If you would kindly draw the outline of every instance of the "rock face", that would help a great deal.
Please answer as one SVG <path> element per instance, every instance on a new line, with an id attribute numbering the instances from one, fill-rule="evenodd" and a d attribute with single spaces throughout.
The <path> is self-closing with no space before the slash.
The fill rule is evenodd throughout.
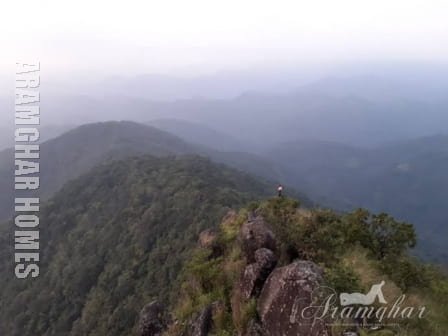
<path id="1" fill-rule="evenodd" d="M 211 248 L 216 240 L 216 234 L 212 229 L 208 229 L 200 233 L 199 238 L 199 246 L 202 248 Z"/>
<path id="2" fill-rule="evenodd" d="M 264 335 L 262 327 L 257 321 L 253 320 L 251 320 L 248 324 L 246 332 L 245 331 L 244 336 L 262 336 Z"/>
<path id="3" fill-rule="evenodd" d="M 225 226 L 237 219 L 238 215 L 236 211 L 232 210 L 229 210 L 225 216 L 223 217 L 222 221 L 222 225 Z"/>
<path id="4" fill-rule="evenodd" d="M 314 336 L 321 336 L 330 335 L 323 321 L 316 320 L 313 325 L 313 319 L 303 319 L 301 310 L 312 305 L 312 293 L 321 284 L 323 271 L 314 263 L 307 261 L 297 261 L 287 266 L 275 269 L 268 278 L 263 288 L 259 299 L 257 308 L 261 321 L 264 334 L 271 336 L 295 336 L 299 335 Z"/>
<path id="5" fill-rule="evenodd" d="M 194 321 L 191 327 L 191 332 L 187 335 L 192 336 L 207 336 L 212 326 L 212 305 L 209 305 L 202 310 L 198 316 Z"/>
<path id="6" fill-rule="evenodd" d="M 252 220 L 245 223 L 243 225 L 240 232 L 240 238 L 243 251 L 247 259 L 247 263 L 252 263 L 256 262 L 255 257 L 255 252 L 260 249 L 265 248 L 275 252 L 276 250 L 276 242 L 275 237 L 273 233 L 268 227 L 264 221 L 262 217 L 257 217 Z"/>
<path id="7" fill-rule="evenodd" d="M 271 272 L 275 267 L 277 263 L 277 258 L 271 250 L 264 248 L 262 248 L 255 251 L 254 255 L 255 263 L 251 264 L 246 267 L 240 282 L 240 291 L 243 298 L 247 300 L 254 296 L 257 297 L 260 293 L 263 286 L 266 280 Z"/>
<path id="8" fill-rule="evenodd" d="M 140 318 L 138 326 L 138 336 L 160 336 L 164 332 L 167 327 L 168 323 L 169 323 L 165 312 L 165 308 L 160 302 L 154 301 L 144 307 L 140 314 Z"/>

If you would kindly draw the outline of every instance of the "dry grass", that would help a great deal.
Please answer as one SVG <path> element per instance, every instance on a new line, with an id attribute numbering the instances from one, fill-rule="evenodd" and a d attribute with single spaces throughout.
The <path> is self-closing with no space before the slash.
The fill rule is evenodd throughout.
<path id="1" fill-rule="evenodd" d="M 343 263 L 354 270 L 359 278 L 363 288 L 368 291 L 373 284 L 377 284 L 384 280 L 386 283 L 383 289 L 384 295 L 390 306 L 403 294 L 402 290 L 384 274 L 380 270 L 378 262 L 368 258 L 367 251 L 361 248 L 357 248 L 346 253 L 343 259 Z M 426 320 L 432 328 L 431 336 L 446 336 L 448 328 L 446 320 L 446 315 L 447 309 L 440 299 L 432 297 L 423 290 L 415 290 L 410 293 L 406 293 L 406 299 L 401 307 L 420 307 L 425 306 L 427 310 Z M 419 322 L 414 318 L 409 326 L 404 325 L 402 328 L 395 331 L 395 335 L 410 336 L 426 336 L 421 334 L 413 324 Z M 364 331 L 364 335 L 373 335 L 377 336 L 384 335 L 393 335 L 390 330 L 382 330 L 380 331 L 370 332 Z M 402 324 L 403 321 L 386 320 L 385 323 L 398 323 Z"/>

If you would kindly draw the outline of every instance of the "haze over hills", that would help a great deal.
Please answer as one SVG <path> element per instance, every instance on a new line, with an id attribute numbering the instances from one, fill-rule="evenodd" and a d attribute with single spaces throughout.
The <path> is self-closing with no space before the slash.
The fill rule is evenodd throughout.
<path id="1" fill-rule="evenodd" d="M 256 147 L 255 145 L 248 144 L 247 141 L 243 141 L 224 133 L 197 123 L 190 122 L 185 120 L 173 119 L 158 119 L 149 122 L 148 124 L 152 126 L 178 136 L 188 142 L 193 144 L 206 145 L 211 148 L 221 151 L 235 151 L 237 150 L 246 152 L 254 151 Z"/>
<path id="2" fill-rule="evenodd" d="M 78 124 L 80 120 L 85 123 L 113 120 L 131 120 L 144 123 L 159 119 L 177 119 L 200 124 L 249 143 L 253 143 L 266 146 L 274 143 L 290 141 L 297 138 L 327 141 L 339 141 L 347 144 L 374 145 L 389 141 L 396 141 L 446 132 L 448 123 L 446 111 L 448 101 L 425 102 L 409 98 L 383 102 L 373 101 L 355 96 L 335 97 L 318 92 L 311 93 L 297 91 L 288 94 L 276 95 L 260 93 L 252 93 L 228 100 L 192 99 L 167 102 L 158 102 L 140 98 L 130 98 L 123 96 L 60 96 L 42 103 L 42 110 L 46 111 L 48 121 L 54 124 Z"/>
<path id="3" fill-rule="evenodd" d="M 103 162 L 141 154 L 149 154 L 157 156 L 195 154 L 209 157 L 213 160 L 273 181 L 280 181 L 307 195 L 322 205 L 344 210 L 348 210 L 358 207 L 364 207 L 377 211 L 384 211 L 415 224 L 421 242 L 418 248 L 420 255 L 445 264 L 448 259 L 445 240 L 446 226 L 444 196 L 448 190 L 444 176 L 448 168 L 447 155 L 448 141 L 446 136 L 435 136 L 388 144 L 369 149 L 322 141 L 300 141 L 285 143 L 259 154 L 241 151 L 243 146 L 231 137 L 199 124 L 172 120 L 164 120 L 165 129 L 178 130 L 177 136 L 150 126 L 129 122 L 111 122 L 85 125 L 47 142 L 42 145 L 41 164 L 42 178 L 40 196 L 48 198 L 70 180 L 77 177 Z M 12 150 L 0 151 L 0 184 L 3 190 L 13 190 Z M 0 197 L 0 218 L 6 219 L 12 212 L 13 200 L 6 191 Z M 225 152 L 211 149 L 206 146 L 219 148 L 220 144 L 231 151 Z M 194 134 L 203 135 L 197 137 L 194 145 L 186 141 L 194 139 Z"/>
<path id="4" fill-rule="evenodd" d="M 448 191 L 448 181 L 445 176 L 448 169 L 448 136 L 440 135 L 385 145 L 370 149 L 325 142 L 303 142 L 287 143 L 277 146 L 266 154 L 271 159 L 282 164 L 287 170 L 288 182 L 296 186 L 300 185 L 302 190 L 318 202 L 338 208 L 366 207 L 375 211 L 383 211 L 414 224 L 421 240 L 421 249 L 433 256 L 437 256 L 439 261 L 446 263 L 448 259 L 446 252 L 446 219 L 445 212 L 446 204 L 444 196 Z"/>
<path id="5" fill-rule="evenodd" d="M 2 2 L 0 91 L 0 336 L 448 336 L 448 0 L 238 1 L 177 0 L 169 1 L 46 0 L 29 2 L 9 1 Z"/>
<path id="6" fill-rule="evenodd" d="M 38 142 L 41 143 L 51 139 L 57 137 L 62 134 L 75 127 L 74 125 L 49 125 L 47 126 L 42 126 L 40 129 L 40 138 Z M 0 151 L 14 146 L 14 126 L 9 127 L 3 126 L 0 130 Z"/>
<path id="7" fill-rule="evenodd" d="M 280 177 L 283 182 L 303 192 L 321 205 L 339 209 L 349 210 L 358 207 L 364 207 L 379 212 L 383 211 L 414 224 L 419 237 L 418 251 L 421 256 L 446 264 L 448 259 L 445 236 L 447 235 L 444 196 L 448 191 L 445 175 L 448 170 L 448 135 L 437 135 L 388 143 L 368 148 L 343 144 L 336 142 L 304 140 L 279 144 L 259 155 L 269 161 L 277 170 L 276 178 Z M 194 125 L 189 132 L 182 130 L 181 134 L 187 133 L 187 137 L 191 137 L 197 131 L 198 125 Z M 244 170 L 251 172 L 254 166 L 249 164 Z M 210 140 L 198 137 L 205 144 Z"/>
<path id="8" fill-rule="evenodd" d="M 448 336 L 448 0 L 315 1 L 180 1 L 47 0 L 26 2 L 10 1 L 2 2 L 0 86 L 0 336 Z M 40 141 L 29 136 L 39 130 Z"/>
<path id="9" fill-rule="evenodd" d="M 446 223 L 444 194 L 448 193 L 446 174 L 448 170 L 448 135 L 436 135 L 395 142 L 391 142 L 369 148 L 347 145 L 335 142 L 304 140 L 277 145 L 259 155 L 264 157 L 276 167 L 283 181 L 305 193 L 318 203 L 338 209 L 352 209 L 358 207 L 364 207 L 377 211 L 383 211 L 415 224 L 419 237 L 419 253 L 429 258 L 444 263 L 448 260 L 445 237 L 448 233 Z M 197 132 L 198 125 L 194 126 L 188 136 Z M 203 138 L 203 144 L 207 143 L 207 138 Z"/>
<path id="10" fill-rule="evenodd" d="M 292 71 L 288 77 L 285 70 L 270 73 L 218 74 L 204 78 L 186 78 L 180 81 L 174 77 L 145 75 L 85 86 L 85 92 L 72 86 L 67 90 L 53 90 L 51 99 L 42 100 L 42 111 L 46 111 L 41 132 L 44 141 L 63 133 L 72 124 L 124 119 L 153 125 L 179 138 L 171 143 L 168 135 L 151 131 L 155 138 L 147 137 L 144 131 L 126 131 L 112 130 L 98 146 L 84 146 L 89 142 L 75 139 L 79 137 L 96 141 L 95 130 L 89 136 L 74 132 L 72 140 L 63 137 L 54 142 L 43 145 L 43 171 L 49 171 L 42 178 L 42 193 L 48 196 L 68 181 L 108 158 L 120 158 L 127 153 L 174 154 L 197 153 L 266 178 L 287 183 L 324 204 L 340 209 L 365 206 L 375 210 L 383 210 L 415 223 L 422 240 L 432 242 L 440 255 L 447 245 L 438 233 L 444 232 L 443 196 L 447 189 L 444 172 L 446 165 L 444 153 L 445 138 L 432 135 L 448 133 L 448 102 L 443 93 L 447 91 L 446 66 L 410 65 L 392 66 L 360 67 L 327 74 L 300 77 Z M 11 152 L 4 152 L 0 161 L 0 180 L 3 190 L 11 190 Z M 0 214 L 10 214 L 11 198 L 4 192 L 0 198 Z M 1 132 L 0 146 L 11 145 L 12 133 L 6 129 Z M 221 96 L 213 94 L 236 80 L 239 84 L 234 89 L 224 90 Z M 167 152 L 147 143 L 169 143 Z M 58 159 L 46 167 L 47 150 Z M 0 109 L 5 112 L 10 106 L 2 99 Z M 0 117 L 9 119 L 12 115 L 2 113 Z M 74 162 L 65 168 L 61 162 Z"/>
<path id="11" fill-rule="evenodd" d="M 404 99 L 412 98 L 423 101 L 445 100 L 448 83 L 448 65 L 438 62 L 389 62 L 376 63 L 371 61 L 360 63 L 352 62 L 345 64 L 317 64 L 307 65 L 263 67 L 234 70 L 225 70 L 203 74 L 196 72 L 190 75 L 146 73 L 133 76 L 129 75 L 110 75 L 104 79 L 91 78 L 86 74 L 74 77 L 68 82 L 60 78 L 47 78 L 43 88 L 48 96 L 69 95 L 75 92 L 81 96 L 101 97 L 108 96 L 122 96 L 157 101 L 168 101 L 195 99 L 230 100 L 248 92 L 269 93 L 279 95 L 298 90 L 308 92 L 315 91 L 338 97 L 351 96 L 382 101 L 399 98 Z"/>
<path id="12" fill-rule="evenodd" d="M 173 156 L 195 154 L 209 157 L 216 162 L 225 163 L 229 165 L 262 177 L 276 180 L 281 179 L 281 172 L 267 160 L 256 155 L 239 152 L 221 152 L 202 146 L 189 144 L 178 137 L 166 132 L 150 126 L 133 122 L 121 121 L 123 122 L 107 122 L 83 125 L 41 145 L 41 187 L 38 194 L 45 199 L 49 197 L 66 183 L 100 164 L 105 162 L 143 154 L 149 154 L 155 156 Z M 14 188 L 13 184 L 14 164 L 14 151 L 10 149 L 0 152 L 0 186 L 5 192 L 0 195 L 0 218 L 4 219 L 12 214 Z"/>
<path id="13" fill-rule="evenodd" d="M 268 145 L 297 139 L 341 142 L 351 145 L 376 145 L 390 141 L 397 141 L 447 132 L 448 118 L 446 113 L 448 101 L 443 94 L 448 91 L 446 66 L 421 64 L 378 66 L 370 65 L 356 69 L 342 68 L 337 72 L 330 72 L 312 77 L 308 80 L 302 80 L 299 71 L 293 69 L 283 70 L 273 71 L 278 80 L 270 82 L 271 74 L 262 72 L 248 75 L 252 79 L 243 85 L 243 75 L 233 76 L 223 73 L 212 76 L 213 86 L 204 78 L 189 78 L 184 86 L 188 88 L 190 82 L 201 83 L 201 94 L 176 94 L 176 78 L 169 78 L 166 92 L 171 88 L 172 95 L 168 100 L 154 92 L 154 88 L 165 87 L 159 83 L 168 80 L 163 76 L 138 76 L 134 79 L 110 81 L 100 84 L 82 83 L 77 87 L 48 93 L 40 105 L 46 116 L 42 120 L 44 126 L 49 124 L 75 124 L 114 120 L 131 120 L 144 123 L 159 119 L 177 119 L 200 124 L 248 143 Z M 238 87 L 234 94 L 220 97 L 212 94 L 208 87 L 223 85 L 222 82 L 233 83 Z M 1 120 L 12 124 L 13 113 L 5 113 L 11 109 L 12 100 L 0 99 Z M 145 85 L 146 77 L 150 78 L 151 85 Z M 119 85 L 113 92 L 107 87 Z M 268 82 L 277 87 L 269 89 Z M 226 76 L 234 79 L 226 82 Z"/>
<path id="14" fill-rule="evenodd" d="M 82 126 L 54 139 L 45 142 L 41 147 L 41 187 L 38 194 L 45 199 L 58 190 L 68 181 L 88 171 L 95 166 L 106 161 L 150 152 L 154 155 L 171 155 L 193 153 L 195 148 L 187 144 L 180 139 L 160 130 L 130 122 L 109 122 Z M 13 198 L 9 197 L 13 194 L 13 156 L 15 152 L 11 149 L 0 152 L 0 183 L 2 190 L 9 191 L 2 194 L 0 200 L 0 218 L 4 219 L 12 213 L 13 205 Z"/>
<path id="15" fill-rule="evenodd" d="M 302 90 L 306 92 L 319 92 L 336 97 L 343 97 L 352 96 L 366 99 L 371 101 L 386 102 L 397 100 L 407 100 L 411 99 L 415 101 L 430 102 L 446 101 L 446 89 L 448 86 L 448 67 L 427 66 L 419 69 L 407 70 L 402 69 L 399 73 L 394 73 L 392 66 L 381 71 L 370 70 L 370 73 L 366 73 L 355 76 L 348 77 L 341 74 L 324 78 L 303 86 Z M 403 67 L 398 64 L 398 68 Z"/>
<path id="16" fill-rule="evenodd" d="M 418 302 L 429 301 L 439 312 L 428 320 L 442 326 L 435 328 L 428 322 L 409 326 L 416 336 L 428 330 L 435 335 L 443 335 L 446 315 L 442 301 L 446 294 L 446 280 L 442 273 L 409 257 L 408 248 L 419 242 L 415 254 L 437 263 L 447 265 L 445 199 L 448 189 L 448 135 L 420 137 L 414 135 L 443 131 L 446 126 L 441 102 L 411 101 L 393 94 L 383 100 L 310 90 L 280 95 L 250 93 L 228 100 L 195 99 L 161 102 L 125 97 L 109 99 L 84 97 L 79 107 L 74 98 L 69 108 L 74 115 L 77 108 L 85 118 L 100 119 L 107 114 L 114 118 L 124 115 L 146 123 L 109 121 L 83 125 L 41 144 L 41 197 L 48 201 L 40 218 L 48 226 L 43 234 L 42 275 L 36 282 L 15 282 L 8 278 L 12 250 L 7 243 L 12 222 L 0 224 L 0 262 L 6 275 L 1 277 L 0 332 L 6 330 L 14 335 L 133 335 L 139 311 L 155 298 L 175 305 L 182 326 L 189 326 L 202 309 L 220 299 L 227 308 L 223 322 L 213 326 L 228 333 L 244 330 L 246 322 L 235 319 L 233 289 L 240 285 L 235 278 L 249 262 L 236 236 L 244 221 L 257 222 L 261 215 L 279 238 L 278 271 L 303 262 L 323 265 L 324 280 L 343 291 L 368 291 L 367 285 L 386 277 L 396 293 L 412 293 Z M 303 192 L 322 206 L 338 210 L 300 209 L 289 198 L 276 198 L 263 203 L 252 203 L 225 228 L 221 225 L 216 247 L 194 254 L 195 241 L 202 230 L 216 228 L 222 215 L 230 208 L 238 208 L 250 201 L 272 195 L 277 182 L 285 183 L 287 196 Z M 13 149 L 0 152 L 0 187 L 4 192 L 0 197 L 0 219 L 12 215 L 13 189 Z M 242 301 L 242 312 L 258 324 L 258 288 L 249 302 Z M 385 212 L 415 225 L 416 236 L 411 225 L 399 222 L 384 214 L 377 216 L 361 210 L 350 214 L 341 212 L 364 206 L 374 212 Z M 196 282 L 191 289 L 182 276 L 192 271 Z M 304 195 L 303 205 L 312 204 Z M 91 116 L 91 109 L 100 112 Z"/>
<path id="17" fill-rule="evenodd" d="M 385 142 L 433 134 L 447 131 L 448 117 L 445 112 L 446 102 L 430 103 L 402 99 L 387 103 L 372 101 L 354 96 L 335 97 L 317 92 L 312 94 L 297 91 L 293 93 L 284 95 L 246 94 L 229 101 L 193 100 L 178 101 L 167 105 L 154 106 L 147 110 L 168 116 L 198 122 L 243 140 L 264 145 L 288 141 L 299 138 L 326 141 L 338 141 L 346 144 L 375 145 Z"/>

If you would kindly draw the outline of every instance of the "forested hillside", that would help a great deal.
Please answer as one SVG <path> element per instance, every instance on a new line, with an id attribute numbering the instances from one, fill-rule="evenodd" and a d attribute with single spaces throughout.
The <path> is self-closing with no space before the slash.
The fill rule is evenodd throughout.
<path id="1" fill-rule="evenodd" d="M 141 154 L 151 154 L 156 156 L 194 153 L 194 146 L 189 145 L 180 139 L 167 133 L 151 127 L 131 122 L 106 122 L 101 123 L 85 125 L 68 132 L 59 137 L 48 141 L 41 145 L 40 160 L 41 182 L 39 192 L 40 197 L 47 198 L 60 189 L 66 182 L 87 172 L 98 164 L 111 160 Z M 13 187 L 14 173 L 14 149 L 10 149 L 0 152 L 0 188 L 3 192 L 0 198 L 0 219 L 4 219 L 11 215 L 13 207 L 13 199 L 14 191 Z"/>
<path id="2" fill-rule="evenodd" d="M 69 181 L 87 172 L 98 164 L 113 160 L 117 160 L 136 155 L 146 154 L 159 157 L 193 154 L 210 157 L 213 161 L 227 164 L 238 169 L 271 179 L 280 179 L 281 172 L 272 165 L 268 161 L 253 154 L 220 152 L 203 146 L 189 144 L 176 136 L 150 126 L 126 121 L 120 122 L 107 122 L 83 125 L 54 139 L 47 141 L 41 145 L 40 164 L 41 187 L 39 191 L 39 196 L 45 199 L 51 196 Z M 0 193 L 0 220 L 8 218 L 12 213 L 13 205 L 14 155 L 14 151 L 11 149 L 0 152 L 0 189 L 4 192 Z"/>
<path id="3" fill-rule="evenodd" d="M 305 193 L 320 204 L 342 210 L 365 207 L 375 211 L 383 211 L 415 224 L 420 240 L 418 251 L 419 255 L 436 262 L 446 264 L 448 259 L 445 246 L 446 227 L 444 196 L 448 189 L 444 175 L 448 167 L 448 137 L 436 136 L 389 144 L 373 148 L 363 148 L 322 141 L 300 141 L 281 144 L 262 154 L 244 153 L 241 147 L 227 153 L 208 148 L 207 144 L 216 145 L 225 135 L 218 135 L 215 142 L 206 140 L 212 135 L 207 128 L 202 130 L 204 137 L 198 137 L 199 144 L 193 145 L 174 135 L 146 125 L 130 122 L 106 122 L 85 125 L 42 144 L 41 149 L 41 185 L 39 196 L 47 200 L 67 182 L 81 175 L 100 163 L 142 154 L 161 156 L 196 154 L 208 157 L 215 161 L 272 181 L 282 182 Z M 13 150 L 0 151 L 0 187 L 3 192 L 0 196 L 0 219 L 7 219 L 13 212 Z M 190 123 L 181 123 L 182 133 L 188 133 L 190 141 L 195 133 L 200 133 L 198 124 L 189 130 Z M 176 130 L 178 123 L 170 121 L 171 130 Z"/>
<path id="4" fill-rule="evenodd" d="M 129 335 L 136 322 L 138 313 L 145 304 L 155 298 L 167 299 L 171 295 L 170 289 L 176 283 L 177 275 L 202 230 L 215 227 L 230 208 L 238 208 L 256 198 L 266 196 L 269 192 L 267 186 L 246 175 L 197 157 L 178 159 L 172 158 L 160 159 L 145 157 L 116 162 L 98 167 L 90 173 L 70 183 L 45 205 L 41 212 L 41 274 L 39 278 L 22 281 L 13 278 L 11 240 L 12 222 L 1 225 L 0 241 L 1 272 L 0 277 L 0 334 L 9 336 L 62 335 L 94 336 Z"/>
<path id="5" fill-rule="evenodd" d="M 275 330 L 277 325 L 290 329 L 283 334 L 292 335 L 291 330 L 305 330 L 307 324 L 291 324 L 283 314 L 273 317 L 266 312 L 276 308 L 268 302 L 291 296 L 278 288 L 291 271 L 294 276 L 313 275 L 313 285 L 322 284 L 341 292 L 366 292 L 371 285 L 385 280 L 388 297 L 407 294 L 413 305 L 427 306 L 432 313 L 424 319 L 403 321 L 411 335 L 443 335 L 447 325 L 444 303 L 448 297 L 446 276 L 435 268 L 422 264 L 408 255 L 409 249 L 415 245 L 416 237 L 412 225 L 400 222 L 385 214 L 374 215 L 362 209 L 349 214 L 340 214 L 327 210 L 309 208 L 307 201 L 301 208 L 296 200 L 281 197 L 259 202 L 272 194 L 272 187 L 245 174 L 196 156 L 180 158 L 157 158 L 145 156 L 104 164 L 68 184 L 45 205 L 41 212 L 41 275 L 36 279 L 20 281 L 13 279 L 12 222 L 0 225 L 0 334 L 10 336 L 53 335 L 86 336 L 159 335 L 145 332 L 155 326 L 166 328 L 167 335 L 183 335 L 184 328 L 196 328 L 196 321 L 206 309 L 211 333 L 201 335 L 226 335 L 253 330 Z M 162 314 L 151 315 L 151 309 L 164 307 L 170 307 L 166 321 L 156 321 Z M 321 326 L 337 335 L 344 329 L 339 319 L 336 326 Z M 371 335 L 396 335 L 397 329 L 387 328 Z M 287 301 L 283 305 L 291 310 L 295 303 Z M 306 297 L 308 291 L 299 286 L 297 290 Z M 280 280 L 268 280 L 270 271 Z"/>

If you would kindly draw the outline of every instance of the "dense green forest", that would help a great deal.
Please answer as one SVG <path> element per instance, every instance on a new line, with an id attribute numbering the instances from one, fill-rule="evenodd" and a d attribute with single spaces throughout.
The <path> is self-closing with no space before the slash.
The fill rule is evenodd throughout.
<path id="1" fill-rule="evenodd" d="M 84 125 L 72 130 L 56 138 L 43 143 L 41 147 L 40 160 L 41 176 L 41 187 L 39 191 L 39 196 L 46 199 L 52 196 L 67 182 L 87 172 L 94 167 L 109 160 L 116 160 L 135 155 L 147 154 L 155 156 L 161 156 L 194 153 L 194 147 L 172 135 L 154 128 L 132 122 L 107 122 Z M 9 218 L 13 205 L 13 200 L 10 195 L 14 193 L 13 186 L 10 182 L 14 175 L 14 148 L 0 152 L 0 188 L 4 191 L 0 196 L 0 219 Z"/>
<path id="2" fill-rule="evenodd" d="M 409 294 L 414 304 L 426 305 L 432 311 L 425 320 L 406 321 L 407 335 L 444 335 L 447 326 L 445 301 L 448 297 L 448 281 L 440 270 L 423 264 L 409 256 L 409 250 L 416 244 L 416 236 L 412 225 L 400 222 L 385 214 L 374 215 L 364 210 L 341 214 L 328 210 L 310 208 L 307 201 L 300 207 L 298 201 L 287 198 L 272 198 L 272 185 L 198 156 L 158 158 L 148 156 L 104 164 L 68 184 L 42 208 L 42 234 L 41 276 L 37 279 L 20 281 L 13 278 L 11 232 L 12 222 L 1 224 L 0 264 L 1 268 L 0 334 L 9 336 L 46 335 L 96 336 L 107 335 L 138 335 L 139 313 L 150 302 L 157 300 L 169 307 L 169 324 L 166 331 L 167 335 L 180 335 L 207 305 L 218 303 L 220 308 L 213 312 L 211 335 L 232 335 L 245 332 L 250 323 L 259 323 L 256 298 L 239 302 L 237 315 L 231 300 L 246 261 L 239 234 L 242 225 L 254 216 L 261 217 L 274 232 L 277 245 L 278 268 L 299 260 L 311 261 L 324 270 L 324 283 L 339 291 L 366 291 L 371 284 L 386 278 L 388 295 Z M 215 237 L 211 245 L 198 248 L 198 238 L 209 228 Z M 384 329 L 380 335 L 398 334 L 396 329 Z M 342 327 L 333 326 L 332 332 L 340 332 Z"/>
<path id="3" fill-rule="evenodd" d="M 412 225 L 398 221 L 386 214 L 372 214 L 364 209 L 345 214 L 317 208 L 305 199 L 301 203 L 289 198 L 272 198 L 274 183 L 266 183 L 247 174 L 196 156 L 155 158 L 149 155 L 120 161 L 107 162 L 67 184 L 45 204 L 41 212 L 41 275 L 38 279 L 20 280 L 13 278 L 12 221 L 0 225 L 0 317 L 0 334 L 9 336 L 54 335 L 84 336 L 143 335 L 138 332 L 140 311 L 155 299 L 170 307 L 170 325 L 166 331 L 170 335 L 180 335 L 204 308 L 212 304 L 220 308 L 213 312 L 212 335 L 229 335 L 246 332 L 249 327 L 261 323 L 256 295 L 246 301 L 239 298 L 237 311 L 233 294 L 248 260 L 241 245 L 240 232 L 242 225 L 255 217 L 263 219 L 275 236 L 277 246 L 275 250 L 277 269 L 299 260 L 313 263 L 323 270 L 323 283 L 340 292 L 366 292 L 372 284 L 387 280 L 387 295 L 408 294 L 414 305 L 426 305 L 431 312 L 425 319 L 404 321 L 408 335 L 443 335 L 448 327 L 446 303 L 448 296 L 447 276 L 435 267 L 423 264 L 408 254 L 418 241 Z M 217 234 L 212 246 L 198 248 L 198 238 L 208 228 Z M 405 335 L 395 328 L 387 328 L 378 332 L 369 331 L 369 335 Z M 335 325 L 332 330 L 336 336 L 344 329 Z"/>
<path id="4" fill-rule="evenodd" d="M 179 271 L 202 230 L 216 226 L 224 214 L 231 208 L 238 208 L 250 201 L 267 195 L 269 187 L 247 175 L 219 165 L 212 164 L 209 160 L 197 157 L 156 159 L 152 157 L 141 157 L 100 166 L 88 174 L 70 183 L 51 199 L 41 211 L 41 274 L 39 278 L 21 281 L 14 279 L 12 241 L 12 223 L 2 224 L 0 236 L 0 261 L 1 265 L 0 286 L 0 334 L 11 336 L 77 335 L 81 336 L 120 335 L 130 335 L 135 325 L 138 313 L 145 304 L 155 298 L 167 299 Z"/>
<path id="5" fill-rule="evenodd" d="M 44 199 L 50 198 L 68 182 L 88 172 L 97 165 L 107 162 L 124 159 L 132 156 L 147 155 L 162 157 L 180 155 L 198 155 L 210 157 L 214 162 L 223 163 L 235 168 L 269 179 L 279 179 L 280 175 L 271 164 L 255 155 L 244 153 L 220 152 L 201 146 L 189 144 L 176 136 L 153 127 L 146 125 L 128 121 L 115 122 L 111 121 L 84 125 L 74 129 L 58 137 L 45 142 L 41 146 L 40 161 L 41 175 L 41 187 L 38 195 Z M 10 181 L 14 178 L 14 149 L 9 149 L 0 152 L 0 189 L 4 192 L 0 193 L 0 220 L 8 219 L 12 215 L 13 201 L 11 195 L 15 192 Z"/>

